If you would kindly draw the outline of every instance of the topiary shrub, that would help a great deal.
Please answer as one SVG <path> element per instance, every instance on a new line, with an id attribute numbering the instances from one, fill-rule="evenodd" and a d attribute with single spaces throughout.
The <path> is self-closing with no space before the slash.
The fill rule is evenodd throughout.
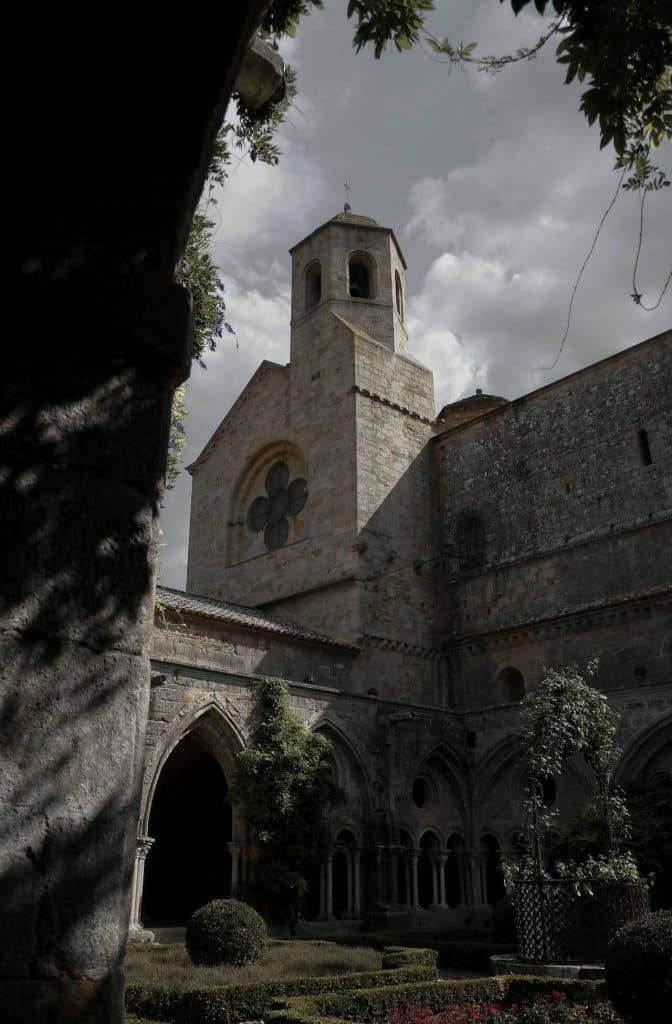
<path id="1" fill-rule="evenodd" d="M 658 911 L 647 915 L 619 930 L 609 943 L 606 959 L 606 978 L 609 996 L 617 1011 L 631 1024 L 652 1024 L 666 1019 L 672 1004 L 672 911 Z"/>
<path id="2" fill-rule="evenodd" d="M 235 899 L 221 899 L 210 902 L 193 913 L 186 926 L 185 942 L 190 959 L 195 964 L 215 965 L 226 964 L 237 966 L 256 963 L 261 957 L 264 950 L 267 936 L 266 927 L 262 917 L 249 905 Z"/>

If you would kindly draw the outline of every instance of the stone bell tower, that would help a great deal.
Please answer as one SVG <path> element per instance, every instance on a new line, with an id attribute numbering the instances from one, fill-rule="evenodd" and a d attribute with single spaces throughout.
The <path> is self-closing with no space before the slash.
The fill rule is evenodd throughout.
<path id="1" fill-rule="evenodd" d="M 289 365 L 263 363 L 194 464 L 188 588 L 196 593 L 263 608 L 365 648 L 359 660 L 363 673 L 386 676 L 392 689 L 432 698 L 433 600 L 431 562 L 438 550 L 431 490 L 432 469 L 428 442 L 433 434 L 434 402 L 432 374 L 409 354 L 405 318 L 405 263 L 393 231 L 347 209 L 320 226 L 292 248 L 291 353 Z M 393 655 L 409 649 L 416 662 L 401 685 Z"/>
<path id="2" fill-rule="evenodd" d="M 316 337 L 329 328 L 332 313 L 339 315 L 395 353 L 407 354 L 408 341 L 405 323 L 405 277 L 406 265 L 393 231 L 379 225 L 371 218 L 353 214 L 347 205 L 345 210 L 315 230 L 290 250 L 292 258 L 292 342 L 291 357 L 293 362 L 305 344 L 314 344 Z"/>

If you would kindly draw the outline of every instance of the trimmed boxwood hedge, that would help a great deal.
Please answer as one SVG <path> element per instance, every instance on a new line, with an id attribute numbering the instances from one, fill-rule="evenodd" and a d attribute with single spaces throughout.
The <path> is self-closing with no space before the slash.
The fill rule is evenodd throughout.
<path id="1" fill-rule="evenodd" d="M 350 946 L 368 946 L 381 950 L 391 943 L 404 948 L 425 947 L 433 949 L 438 953 L 438 966 L 470 971 L 488 973 L 490 956 L 516 953 L 519 947 L 514 943 L 496 943 L 485 939 L 486 933 L 460 932 L 456 930 L 448 933 L 428 931 L 416 932 L 363 932 L 342 936 L 334 936 L 331 940 L 338 944 Z M 448 940 L 446 934 L 451 935 Z"/>
<path id="2" fill-rule="evenodd" d="M 257 963 L 263 954 L 267 939 L 266 925 L 260 914 L 247 903 L 234 899 L 216 899 L 195 910 L 187 922 L 185 933 L 185 943 L 191 962 L 197 965 L 227 965 L 240 966 Z"/>
<path id="3" fill-rule="evenodd" d="M 390 988 L 380 988 L 353 992 L 331 993 L 310 997 L 291 997 L 276 1001 L 273 1010 L 265 1018 L 266 1024 L 351 1024 L 354 1020 L 360 1024 L 382 1024 L 396 1005 L 408 1003 L 437 1012 L 448 1003 L 476 1003 L 498 1000 L 516 1002 L 561 989 L 572 1002 L 591 1002 L 605 994 L 603 983 L 587 981 L 567 981 L 555 979 L 507 976 L 488 978 L 416 983 Z"/>
<path id="4" fill-rule="evenodd" d="M 126 1007 L 128 1011 L 155 1021 L 169 1021 L 174 1024 L 235 1024 L 239 1021 L 265 1018 L 275 999 L 292 995 L 316 996 L 325 993 L 361 989 L 374 990 L 379 987 L 395 988 L 413 983 L 428 983 L 437 979 L 436 954 L 431 950 L 414 949 L 407 952 L 396 950 L 388 955 L 406 962 L 393 969 L 316 977 L 293 978 L 285 980 L 206 987 L 146 986 L 129 980 L 126 987 Z"/>
<path id="5" fill-rule="evenodd" d="M 672 1000 L 672 910 L 661 910 L 647 915 L 625 926 L 614 935 L 609 944 L 606 957 L 606 981 L 610 997 L 618 1013 L 633 1024 L 647 1024 L 669 1017 Z"/>
<path id="6" fill-rule="evenodd" d="M 126 1014 L 124 1018 L 124 1024 L 168 1024 L 168 1022 L 160 1022 L 152 1020 L 145 1018 L 140 1018 L 133 1014 Z"/>

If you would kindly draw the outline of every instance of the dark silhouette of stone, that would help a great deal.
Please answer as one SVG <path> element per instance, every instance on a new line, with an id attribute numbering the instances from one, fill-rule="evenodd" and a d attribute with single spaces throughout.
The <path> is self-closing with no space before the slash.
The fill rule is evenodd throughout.
<path id="1" fill-rule="evenodd" d="M 99 6 L 82 13 L 73 9 L 17 10 L 13 19 L 20 81 L 5 63 L 6 118 L 4 176 L 6 273 L 4 363 L 0 391 L 0 521 L 2 580 L 0 599 L 0 1000 L 3 1022 L 119 1024 L 123 1017 L 123 958 L 129 918 L 129 889 L 135 850 L 139 778 L 149 690 L 148 628 L 152 619 L 158 509 L 162 493 L 172 389 L 189 374 L 189 295 L 175 283 L 175 270 L 204 179 L 212 146 L 245 50 L 265 4 L 240 1 L 209 10 L 206 24 L 176 12 Z"/>

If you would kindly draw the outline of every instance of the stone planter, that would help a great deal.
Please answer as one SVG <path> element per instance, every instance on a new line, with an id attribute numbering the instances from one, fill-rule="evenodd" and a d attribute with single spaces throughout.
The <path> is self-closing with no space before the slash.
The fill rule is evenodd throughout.
<path id="1" fill-rule="evenodd" d="M 640 917 L 649 911 L 649 890 L 645 879 L 632 883 L 597 881 L 591 882 L 587 893 L 588 883 L 572 879 L 532 880 L 518 880 L 514 885 L 512 893 L 520 955 L 521 960 L 538 963 L 559 963 L 600 962 L 604 960 L 607 944 L 615 932 L 625 924 Z"/>

